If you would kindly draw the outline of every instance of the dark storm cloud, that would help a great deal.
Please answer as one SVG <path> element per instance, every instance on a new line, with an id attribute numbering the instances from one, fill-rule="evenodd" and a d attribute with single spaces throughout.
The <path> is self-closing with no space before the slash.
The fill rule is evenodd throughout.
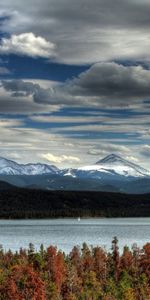
<path id="1" fill-rule="evenodd" d="M 30 82 L 26 82 L 22 80 L 14 80 L 8 81 L 2 80 L 1 84 L 5 90 L 11 92 L 11 96 L 14 97 L 25 97 L 32 96 L 34 102 L 44 104 L 50 103 L 51 95 L 51 89 L 47 89 L 43 88 L 38 84 L 37 84 Z M 51 104 L 53 104 L 53 101 L 51 101 Z"/>
<path id="2" fill-rule="evenodd" d="M 78 105 L 83 107 L 96 105 L 97 106 L 119 106 L 134 105 L 138 103 L 144 103 L 144 100 L 150 100 L 150 71 L 140 66 L 125 66 L 115 63 L 97 63 L 87 70 L 88 71 L 83 72 L 77 77 L 60 85 L 59 84 L 52 88 L 46 88 L 34 83 L 21 80 L 14 80 L 10 81 L 3 80 L 2 85 L 5 90 L 11 93 L 12 97 L 27 97 L 31 96 L 34 102 L 41 104 L 58 105 Z"/>
<path id="3" fill-rule="evenodd" d="M 114 63 L 97 63 L 88 70 L 80 74 L 80 76 L 67 83 L 65 87 L 67 93 L 75 97 L 83 97 L 83 103 L 87 97 L 91 99 L 91 104 L 95 101 L 98 105 L 104 100 L 106 104 L 111 103 L 111 105 L 116 105 L 117 101 L 125 105 L 128 104 L 134 104 L 134 101 L 142 100 L 150 98 L 150 71 L 145 69 L 141 66 L 125 66 Z"/>
<path id="4" fill-rule="evenodd" d="M 12 80 L 6 81 L 8 80 L 2 80 L 1 83 L 1 87 L 2 87 L 8 92 L 10 92 L 10 96 L 12 97 L 12 101 L 16 98 L 24 98 L 28 99 L 30 97 L 35 103 L 45 105 L 73 105 L 82 104 L 82 99 L 80 100 L 73 99 L 67 100 L 71 97 L 68 93 L 64 93 L 63 88 L 60 88 L 59 85 L 54 88 L 44 88 L 38 84 L 21 80 Z M 28 107 L 28 102 L 26 104 Z"/>
<path id="5" fill-rule="evenodd" d="M 20 80 L 11 80 L 7 81 L 3 79 L 0 83 L 0 111 L 1 113 L 18 114 L 30 114 L 28 115 L 35 113 L 48 112 L 57 110 L 58 109 L 54 105 L 50 107 L 46 102 L 48 98 L 47 94 L 50 89 L 42 88 L 39 84 L 32 82 Z M 39 101 L 39 97 L 41 97 L 40 99 Z"/>
<path id="6" fill-rule="evenodd" d="M 28 96 L 32 94 L 33 94 L 34 90 L 39 88 L 39 85 L 31 83 L 32 82 L 25 82 L 21 80 L 14 80 L 8 81 L 2 80 L 2 86 L 6 89 L 4 90 L 10 91 L 14 93 L 15 93 L 16 97 L 19 96 L 20 96 L 20 92 L 21 92 L 23 96 Z"/>
<path id="7" fill-rule="evenodd" d="M 45 112 L 49 110 L 50 112 L 50 108 L 45 105 L 36 105 L 33 101 L 29 101 L 26 99 L 21 99 L 21 97 L 14 98 L 12 102 L 12 98 L 8 97 L 3 97 L 3 99 L 0 99 L 0 113 L 3 114 L 23 114 L 28 115 L 36 113 L 41 113 L 42 111 Z"/>

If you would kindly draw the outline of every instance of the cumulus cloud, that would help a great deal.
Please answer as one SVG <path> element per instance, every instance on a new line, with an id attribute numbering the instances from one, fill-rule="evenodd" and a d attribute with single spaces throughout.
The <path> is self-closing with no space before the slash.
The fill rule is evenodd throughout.
<path id="1" fill-rule="evenodd" d="M 51 162 L 56 163 L 61 163 L 67 161 L 70 163 L 75 162 L 79 162 L 80 160 L 79 158 L 75 156 L 71 156 L 63 155 L 58 156 L 51 153 L 48 153 L 40 155 L 45 159 Z"/>
<path id="2" fill-rule="evenodd" d="M 38 104 L 43 104 L 56 106 L 54 105 L 75 105 L 82 104 L 82 98 L 81 100 L 75 99 L 70 99 L 72 95 L 70 95 L 64 91 L 61 87 L 62 83 L 57 83 L 51 84 L 51 82 L 49 83 L 49 87 L 44 87 L 39 84 L 40 83 L 35 83 L 31 81 L 18 80 L 14 79 L 16 80 L 2 80 L 1 83 L 1 87 L 2 87 L 6 90 L 4 91 L 10 92 L 12 100 L 13 100 L 26 97 L 27 98 L 31 97 L 33 101 L 34 102 Z"/>
<path id="3" fill-rule="evenodd" d="M 52 86 L 48 88 L 44 87 L 44 89 L 40 84 L 32 82 L 33 81 L 14 80 L 2 80 L 1 83 L 2 86 L 6 91 L 11 92 L 11 96 L 15 98 L 22 97 L 27 97 L 32 96 L 34 102 L 41 104 L 58 104 L 58 101 L 55 101 L 55 97 Z"/>
<path id="4" fill-rule="evenodd" d="M 105 63 L 97 63 L 90 67 L 87 71 L 83 72 L 77 77 L 69 81 L 67 81 L 63 84 L 58 83 L 54 86 L 44 87 L 37 83 L 20 80 L 3 80 L 2 85 L 4 89 L 10 92 L 13 97 L 17 97 L 32 96 L 34 102 L 41 104 L 57 105 L 78 106 L 107 106 L 133 106 L 137 104 L 142 103 L 150 98 L 150 70 L 144 69 L 141 65 L 135 66 L 126 66 L 112 62 Z"/>
<path id="5" fill-rule="evenodd" d="M 13 34 L 10 38 L 5 38 L 4 36 L 1 40 L 0 45 L 0 53 L 3 54 L 12 54 L 25 55 L 33 57 L 38 57 L 49 58 L 53 56 L 55 56 L 55 50 L 56 46 L 54 44 L 40 36 L 36 36 L 31 32 L 27 33 L 23 33 L 18 35 Z"/>
<path id="6" fill-rule="evenodd" d="M 75 97 L 83 97 L 84 101 L 86 98 L 91 99 L 91 103 L 95 102 L 99 104 L 103 101 L 109 103 L 113 105 L 119 102 L 130 103 L 131 100 L 140 100 L 149 99 L 150 95 L 150 71 L 145 69 L 141 66 L 126 66 L 112 62 L 108 63 L 100 63 L 94 64 L 91 68 L 86 71 L 82 73 L 78 77 L 67 83 L 65 88 L 67 92 L 71 95 Z"/>
<path id="7" fill-rule="evenodd" d="M 59 109 L 59 108 L 54 102 L 52 106 L 48 105 L 47 101 L 49 100 L 49 97 L 45 98 L 44 99 L 43 94 L 47 93 L 51 94 L 51 92 L 57 83 L 52 81 L 42 80 L 37 80 L 31 79 L 33 80 L 1 80 L 0 83 L 0 109 L 1 113 L 9 113 L 13 114 L 20 113 L 26 114 L 39 113 L 50 112 L 55 111 Z M 40 95 L 42 97 L 39 99 Z M 44 93 L 41 92 L 44 91 Z"/>
<path id="8" fill-rule="evenodd" d="M 21 80 L 14 80 L 8 81 L 2 80 L 2 86 L 3 86 L 5 90 L 10 91 L 12 92 L 12 96 L 16 96 L 14 97 L 21 96 L 28 96 L 33 94 L 35 90 L 39 88 L 39 85 L 31 82 L 25 82 Z"/>

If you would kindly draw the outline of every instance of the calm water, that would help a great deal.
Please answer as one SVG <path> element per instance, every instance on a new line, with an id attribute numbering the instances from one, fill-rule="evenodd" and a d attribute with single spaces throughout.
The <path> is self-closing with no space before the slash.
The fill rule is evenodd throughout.
<path id="1" fill-rule="evenodd" d="M 91 245 L 100 245 L 105 247 L 109 250 L 111 246 L 111 241 L 114 236 L 118 236 L 120 249 L 126 244 L 130 246 L 136 242 L 140 246 L 147 242 L 150 242 L 150 218 L 133 218 L 123 219 L 119 219 L 82 219 L 79 221 L 76 219 L 65 219 L 43 220 L 0 220 L 0 244 L 2 244 L 5 250 L 11 249 L 12 251 L 17 250 L 21 247 L 26 248 L 31 241 L 34 244 L 36 249 L 39 249 L 40 244 L 43 243 L 45 247 L 49 246 L 51 244 L 56 245 L 60 249 L 68 253 L 74 245 L 82 245 L 83 241 Z"/>

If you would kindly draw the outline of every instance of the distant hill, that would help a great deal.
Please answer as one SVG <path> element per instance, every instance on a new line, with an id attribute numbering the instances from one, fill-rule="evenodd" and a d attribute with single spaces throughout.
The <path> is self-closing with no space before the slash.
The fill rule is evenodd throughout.
<path id="1" fill-rule="evenodd" d="M 9 184 L 9 183 L 4 181 L 0 181 L 0 191 L 3 190 L 15 189 L 16 187 L 11 184 Z"/>
<path id="2" fill-rule="evenodd" d="M 48 191 L 32 189 L 13 188 L 8 189 L 4 189 L 0 191 L 0 218 L 43 218 L 66 217 L 136 217 L 150 217 L 150 194 L 136 195 L 130 195 L 126 194 L 102 192 L 68 191 Z"/>

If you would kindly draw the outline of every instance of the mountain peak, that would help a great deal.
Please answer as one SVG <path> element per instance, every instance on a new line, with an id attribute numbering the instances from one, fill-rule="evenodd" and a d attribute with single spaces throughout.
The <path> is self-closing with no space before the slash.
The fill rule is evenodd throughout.
<path id="1" fill-rule="evenodd" d="M 121 174 L 130 174 L 134 175 L 135 172 L 135 174 L 144 176 L 147 175 L 149 176 L 149 171 L 148 171 L 136 164 L 125 159 L 118 155 L 114 154 L 111 154 L 98 161 L 95 165 L 99 166 L 101 168 L 113 169 Z"/>
<path id="2" fill-rule="evenodd" d="M 104 164 L 107 163 L 105 164 L 109 163 L 107 164 L 115 162 L 119 162 L 126 161 L 120 157 L 122 156 L 117 155 L 112 153 L 112 154 L 109 155 L 95 163 L 98 164 Z"/>

